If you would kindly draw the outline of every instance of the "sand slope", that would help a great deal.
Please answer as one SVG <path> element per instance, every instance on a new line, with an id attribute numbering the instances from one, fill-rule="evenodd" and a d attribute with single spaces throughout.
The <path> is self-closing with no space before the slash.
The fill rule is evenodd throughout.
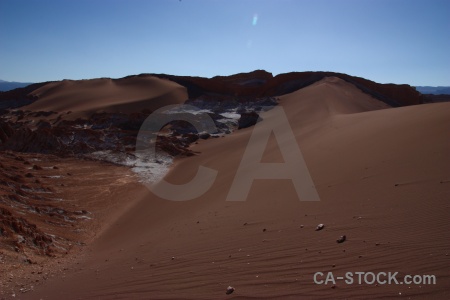
<path id="1" fill-rule="evenodd" d="M 33 91 L 30 95 L 38 97 L 37 101 L 23 108 L 24 110 L 65 112 L 70 111 L 75 113 L 82 112 L 88 115 L 97 112 L 120 112 L 125 113 L 140 112 L 145 109 L 154 110 L 165 105 L 183 103 L 187 98 L 187 93 L 185 88 L 173 82 L 156 78 L 151 76 L 138 76 L 114 80 L 105 78 L 100 79 L 84 80 L 77 81 L 67 80 L 50 83 L 38 89 Z"/>
<path id="2" fill-rule="evenodd" d="M 450 181 L 449 154 L 450 104 L 445 103 L 386 109 L 385 105 L 340 79 L 328 78 L 306 88 L 282 97 L 281 101 L 322 201 L 303 202 L 299 200 L 290 180 L 256 180 L 246 202 L 230 202 L 225 200 L 253 128 L 241 130 L 226 138 L 204 141 L 193 147 L 200 155 L 178 161 L 166 178 L 169 182 L 181 184 L 189 181 L 196 174 L 199 164 L 217 170 L 218 175 L 212 188 L 198 199 L 185 202 L 172 202 L 158 198 L 150 193 L 110 226 L 99 239 L 90 246 L 89 257 L 59 277 L 52 279 L 32 292 L 20 296 L 24 299 L 85 299 L 338 299 L 373 299 L 405 297 L 415 299 L 449 299 L 450 276 L 448 268 L 450 262 L 449 217 Z M 333 271 L 336 276 L 344 276 L 345 272 L 398 272 L 402 274 L 433 274 L 437 276 L 437 285 L 346 285 L 339 280 L 334 289 L 329 285 L 313 284 L 313 273 L 318 272 Z M 263 159 L 266 163 L 282 161 L 275 137 L 271 137 Z M 224 295 L 227 285 L 235 286 L 236 292 L 229 296 Z M 336 239 L 345 233 L 347 242 L 337 244 Z M 325 223 L 325 229 L 318 232 L 314 230 L 318 223 Z M 267 122 L 273 116 L 269 110 L 263 117 Z"/>

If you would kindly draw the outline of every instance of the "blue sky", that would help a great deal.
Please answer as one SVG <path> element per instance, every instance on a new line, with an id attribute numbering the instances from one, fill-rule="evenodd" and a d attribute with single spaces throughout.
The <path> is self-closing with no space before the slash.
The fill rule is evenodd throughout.
<path id="1" fill-rule="evenodd" d="M 139 73 L 161 73 L 210 77 L 264 69 L 275 74 L 296 71 L 334 71 L 367 78 L 379 82 L 407 83 L 413 85 L 450 85 L 450 0 L 316 0 L 312 1 L 290 0 L 110 0 L 0 0 L 0 79 L 11 81 L 36 82 L 52 80 L 109 77 L 116 78 Z"/>

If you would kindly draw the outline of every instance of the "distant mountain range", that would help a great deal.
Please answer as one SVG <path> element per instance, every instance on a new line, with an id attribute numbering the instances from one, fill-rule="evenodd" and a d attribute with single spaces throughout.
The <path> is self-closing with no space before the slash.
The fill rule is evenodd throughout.
<path id="1" fill-rule="evenodd" d="M 10 82 L 2 80 L 0 80 L 0 91 L 7 91 L 12 90 L 18 88 L 24 87 L 29 85 L 33 83 L 15 82 Z"/>
<path id="2" fill-rule="evenodd" d="M 436 95 L 445 94 L 450 95 L 450 87 L 448 86 L 439 86 L 435 87 L 429 86 L 415 86 L 416 90 L 423 94 L 432 94 Z"/>

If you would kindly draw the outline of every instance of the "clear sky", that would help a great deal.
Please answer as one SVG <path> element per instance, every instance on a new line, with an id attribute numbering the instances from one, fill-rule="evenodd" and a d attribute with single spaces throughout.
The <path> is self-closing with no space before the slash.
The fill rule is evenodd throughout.
<path id="1" fill-rule="evenodd" d="M 296 71 L 334 71 L 367 78 L 379 82 L 407 83 L 413 85 L 450 85 L 450 0 L 444 0 L 272 0 L 43 0 L 0 0 L 0 79 L 11 81 L 34 82 L 53 80 L 105 77 L 115 78 L 142 73 L 161 73 L 210 77 L 264 69 L 275 74 Z"/>

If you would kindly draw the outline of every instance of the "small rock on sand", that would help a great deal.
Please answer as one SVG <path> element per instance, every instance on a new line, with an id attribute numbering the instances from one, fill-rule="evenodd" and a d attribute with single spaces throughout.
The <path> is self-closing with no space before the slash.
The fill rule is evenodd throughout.
<path id="1" fill-rule="evenodd" d="M 338 238 L 340 239 L 337 239 L 337 243 L 344 243 L 342 242 L 346 241 L 346 235 L 343 235 Z"/>
<path id="2" fill-rule="evenodd" d="M 235 291 L 234 287 L 230 286 L 228 286 L 226 292 L 227 296 L 228 295 L 234 292 Z"/>
<path id="3" fill-rule="evenodd" d="M 316 231 L 319 231 L 323 229 L 324 228 L 324 224 L 319 224 L 318 226 L 317 224 Z"/>

